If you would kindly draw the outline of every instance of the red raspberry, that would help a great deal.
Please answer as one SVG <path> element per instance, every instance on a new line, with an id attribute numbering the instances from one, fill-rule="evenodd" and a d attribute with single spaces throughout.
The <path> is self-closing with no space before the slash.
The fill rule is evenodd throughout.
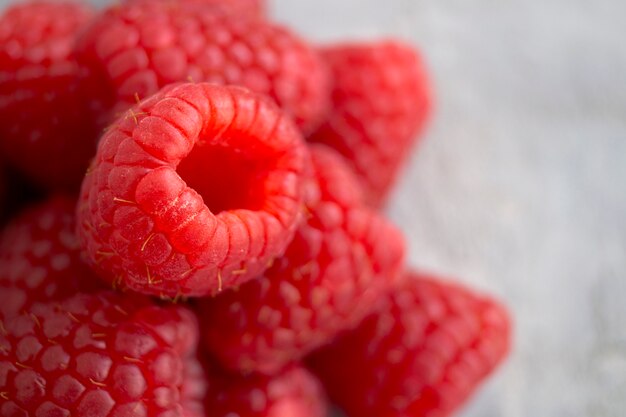
<path id="1" fill-rule="evenodd" d="M 56 2 L 48 1 L 35 1 L 28 3 L 15 5 L 7 9 L 0 19 L 0 150 L 9 161 L 32 180 L 47 187 L 60 188 L 77 187 L 94 152 L 98 133 L 85 110 L 80 93 L 79 70 L 72 52 L 76 34 L 87 24 L 92 15 L 92 9 L 86 5 L 71 1 Z"/>
<path id="2" fill-rule="evenodd" d="M 320 121 L 327 109 L 329 98 L 327 73 L 317 53 L 303 41 L 284 28 L 259 20 L 217 13 L 215 9 L 186 3 L 152 1 L 113 6 L 100 16 L 81 40 L 78 49 L 80 59 L 101 86 L 100 99 L 120 113 L 136 102 L 136 97 L 147 97 L 170 83 L 183 81 L 208 82 L 246 86 L 253 91 L 270 95 L 304 130 L 309 130 Z"/>
<path id="3" fill-rule="evenodd" d="M 209 374 L 210 382 L 206 403 L 206 407 L 212 417 L 229 417 L 233 416 L 244 417 L 324 417 L 328 415 L 327 405 L 325 395 L 319 381 L 302 366 L 296 365 L 273 377 L 262 376 L 253 374 L 248 376 L 235 376 L 226 374 L 215 369 Z"/>
<path id="4" fill-rule="evenodd" d="M 199 5 L 217 8 L 220 12 L 231 13 L 237 16 L 252 16 L 261 17 L 265 15 L 267 6 L 265 0 L 158 0 L 159 1 L 172 3 L 177 1 L 188 4 Z M 137 2 L 141 1 L 148 2 L 153 2 L 157 0 L 128 0 L 128 2 Z"/>
<path id="5" fill-rule="evenodd" d="M 90 173 L 84 180 L 78 211 L 78 236 L 89 261 L 107 281 L 144 293 L 173 297 L 209 295 L 242 283 L 261 274 L 273 259 L 282 254 L 292 238 L 303 212 L 302 191 L 308 151 L 297 129 L 269 100 L 240 88 L 203 84 L 173 85 L 132 109 L 103 136 Z"/>
<path id="6" fill-rule="evenodd" d="M 246 15 L 261 16 L 265 15 L 266 9 L 266 0 L 184 0 L 188 2 L 201 2 L 215 7 L 219 7 L 227 10 L 237 15 Z"/>
<path id="7" fill-rule="evenodd" d="M 183 417 L 207 417 L 204 406 L 206 399 L 209 382 L 206 369 L 198 358 L 198 354 L 196 357 L 188 358 L 185 366 L 182 386 L 180 392 L 183 408 L 185 412 Z"/>
<path id="8" fill-rule="evenodd" d="M 197 340 L 197 329 L 194 317 L 189 311 L 177 306 L 161 307 L 151 304 L 148 299 L 105 292 L 97 295 L 79 295 L 58 303 L 35 304 L 23 315 L 3 318 L 3 331 L 0 335 L 0 416 L 68 416 L 79 417 L 184 416 L 183 405 L 202 400 L 181 397 L 186 365 L 193 361 Z"/>
<path id="9" fill-rule="evenodd" d="M 75 201 L 65 197 L 55 197 L 43 203 L 25 210 L 9 224 L 0 236 L 0 291 L 7 295 L 10 291 L 14 296 L 6 296 L 7 302 L 0 304 L 0 312 L 6 315 L 27 309 L 32 302 L 66 298 L 79 292 L 91 292 L 104 286 L 80 257 L 80 248 L 75 233 L 74 213 L 75 209 Z"/>
<path id="10" fill-rule="evenodd" d="M 380 295 L 386 291 L 394 275 L 401 270 L 404 252 L 403 240 L 400 233 L 375 212 L 363 207 L 355 178 L 339 156 L 332 150 L 318 146 L 311 149 L 320 191 L 319 199 L 308 206 L 310 217 L 305 225 L 301 226 L 284 257 L 280 259 L 260 278 L 219 296 L 213 300 L 201 300 L 202 331 L 208 350 L 218 358 L 224 366 L 237 370 L 274 373 L 287 364 L 299 359 L 312 350 L 327 343 L 340 331 L 356 326 L 372 309 Z"/>
<path id="11" fill-rule="evenodd" d="M 349 44 L 323 49 L 323 56 L 331 70 L 334 83 L 332 91 L 332 108 L 325 123 L 310 137 L 310 141 L 324 143 L 339 151 L 349 162 L 364 182 L 368 201 L 375 206 L 381 206 L 395 180 L 403 161 L 407 158 L 418 134 L 424 125 L 430 110 L 431 97 L 424 65 L 415 48 L 393 41 L 370 44 Z"/>
<path id="12" fill-rule="evenodd" d="M 502 361 L 509 349 L 510 339 L 510 324 L 507 310 L 496 301 L 473 293 L 455 284 L 444 283 L 420 274 L 409 273 L 408 278 L 402 287 L 388 297 L 387 305 L 380 314 L 370 317 L 355 331 L 343 337 L 332 346 L 315 355 L 311 360 L 312 368 L 321 378 L 332 399 L 351 416 L 373 415 L 383 417 L 415 416 L 426 417 L 447 417 L 462 404 L 476 389 L 481 381 Z"/>

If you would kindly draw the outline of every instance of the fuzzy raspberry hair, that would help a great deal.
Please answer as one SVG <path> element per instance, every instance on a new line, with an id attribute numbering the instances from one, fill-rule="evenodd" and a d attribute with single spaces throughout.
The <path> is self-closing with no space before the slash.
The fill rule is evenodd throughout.
<path id="1" fill-rule="evenodd" d="M 259 19 L 253 19 L 217 11 L 213 8 L 186 2 L 143 1 L 111 6 L 101 15 L 81 39 L 77 49 L 80 61 L 92 77 L 91 83 L 102 86 L 94 96 L 118 114 L 136 103 L 136 97 L 144 99 L 170 83 L 188 81 L 238 85 L 271 96 L 285 112 L 294 118 L 300 128 L 309 131 L 319 123 L 326 112 L 329 100 L 328 74 L 316 51 L 287 29 Z"/>
<path id="2" fill-rule="evenodd" d="M 403 266 L 404 244 L 402 234 L 377 213 L 364 207 L 358 183 L 339 155 L 330 149 L 316 144 L 311 150 L 316 179 L 317 197 L 307 203 L 308 220 L 298 230 L 284 257 L 277 260 L 265 274 L 235 290 L 227 292 L 212 300 L 200 300 L 200 314 L 202 321 L 202 331 L 207 349 L 229 368 L 247 372 L 254 371 L 270 374 L 275 373 L 288 364 L 302 358 L 306 353 L 331 341 L 339 332 L 356 326 L 374 307 L 379 299 L 393 283 L 394 276 L 400 273 Z"/>
<path id="3" fill-rule="evenodd" d="M 389 192 L 418 138 L 429 115 L 432 100 L 429 83 L 424 63 L 418 51 L 411 46 L 395 41 L 384 41 L 373 43 L 357 43 L 326 47 L 321 52 L 330 69 L 333 83 L 331 109 L 325 122 L 308 140 L 315 142 L 324 143 L 342 154 L 363 182 L 368 202 L 375 206 L 383 205 Z"/>
<path id="4" fill-rule="evenodd" d="M 202 399 L 184 397 L 182 389 L 186 373 L 185 368 L 193 360 L 197 341 L 196 320 L 190 312 L 179 306 L 161 307 L 152 304 L 147 298 L 127 296 L 106 292 L 95 295 L 79 295 L 58 303 L 36 303 L 21 315 L 0 317 L 3 331 L 0 335 L 0 416 L 47 416 L 101 417 L 154 416 L 182 416 L 186 405 L 196 408 Z M 0 300 L 4 301 L 5 295 L 0 294 Z"/>
<path id="5" fill-rule="evenodd" d="M 310 360 L 311 368 L 320 377 L 334 402 L 344 409 L 349 417 L 372 415 L 383 417 L 446 417 L 452 415 L 476 390 L 480 384 L 502 361 L 510 348 L 511 326 L 508 313 L 502 305 L 491 298 L 476 294 L 456 284 L 447 283 L 428 275 L 409 272 L 403 285 L 387 297 L 386 306 L 381 312 L 370 317 L 355 331 L 347 334 L 333 345 L 315 354 Z"/>
<path id="6" fill-rule="evenodd" d="M 211 295 L 256 277 L 268 267 L 273 259 L 282 255 L 292 238 L 303 214 L 302 190 L 308 161 L 308 151 L 300 134 L 291 121 L 271 102 L 244 89 L 200 83 L 171 86 L 132 109 L 107 131 L 102 139 L 92 167 L 83 184 L 78 211 L 78 236 L 90 264 L 110 283 L 144 293 L 171 297 Z"/>
<path id="7" fill-rule="evenodd" d="M 77 188 L 95 150 L 98 131 L 87 112 L 79 78 L 79 69 L 72 51 L 76 36 L 89 22 L 93 13 L 91 7 L 76 1 L 32 1 L 8 7 L 0 18 L 0 150 L 5 158 L 22 173 L 39 185 L 51 188 Z"/>

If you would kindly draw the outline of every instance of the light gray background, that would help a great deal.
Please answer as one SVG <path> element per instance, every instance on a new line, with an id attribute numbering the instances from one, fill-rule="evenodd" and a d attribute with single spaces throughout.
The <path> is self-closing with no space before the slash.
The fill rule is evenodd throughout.
<path id="1" fill-rule="evenodd" d="M 436 116 L 419 152 L 415 156 L 394 198 L 389 212 L 408 235 L 412 264 L 459 277 L 470 285 L 500 295 L 512 307 L 516 322 L 516 348 L 508 364 L 490 381 L 461 415 L 465 417 L 624 417 L 626 413 L 626 22 L 626 0 L 274 0 L 274 17 L 295 26 L 310 39 L 321 41 L 398 36 L 420 45 L 430 65 L 437 93 Z"/>

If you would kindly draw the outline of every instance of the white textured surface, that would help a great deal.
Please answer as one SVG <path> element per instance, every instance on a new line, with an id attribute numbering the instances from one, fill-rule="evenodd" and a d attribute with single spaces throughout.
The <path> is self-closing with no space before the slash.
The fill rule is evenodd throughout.
<path id="1" fill-rule="evenodd" d="M 274 6 L 276 18 L 294 25 L 313 40 L 330 41 L 387 35 L 403 37 L 423 47 L 434 75 L 438 100 L 435 122 L 396 193 L 390 212 L 407 233 L 413 264 L 461 277 L 465 282 L 501 296 L 512 306 L 517 324 L 515 351 L 507 366 L 490 381 L 462 415 L 466 417 L 622 417 L 626 415 L 626 29 L 626 1 L 617 0 L 275 0 Z"/>

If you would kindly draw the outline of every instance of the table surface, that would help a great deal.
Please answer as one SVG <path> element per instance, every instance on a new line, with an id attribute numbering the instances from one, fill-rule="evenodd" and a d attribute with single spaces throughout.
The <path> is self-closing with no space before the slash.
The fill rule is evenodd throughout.
<path id="1" fill-rule="evenodd" d="M 429 61 L 437 94 L 436 118 L 393 197 L 389 214 L 407 233 L 412 265 L 444 273 L 503 298 L 512 308 L 516 323 L 515 349 L 509 361 L 460 415 L 464 417 L 623 417 L 626 413 L 626 49 L 626 3 L 622 0 L 386 0 L 276 0 L 272 3 L 275 19 L 294 25 L 305 35 L 318 42 L 397 36 L 418 44 Z"/>

